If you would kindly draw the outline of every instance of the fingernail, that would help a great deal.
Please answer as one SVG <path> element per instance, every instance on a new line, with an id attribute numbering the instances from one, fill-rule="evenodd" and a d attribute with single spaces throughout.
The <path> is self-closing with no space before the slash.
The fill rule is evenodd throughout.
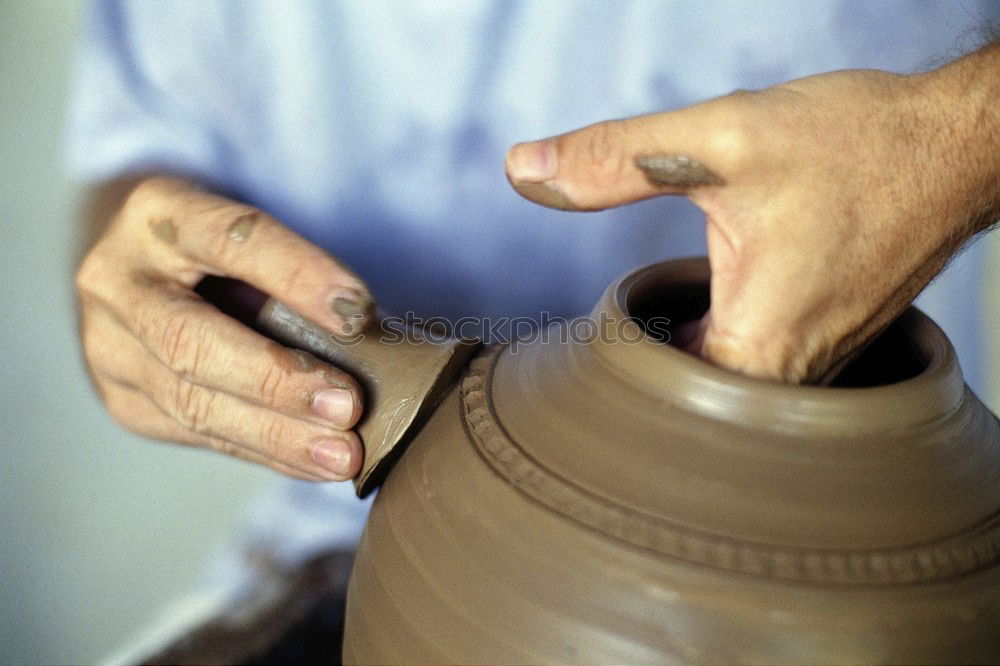
<path id="1" fill-rule="evenodd" d="M 348 441 L 336 439 L 323 439 L 316 442 L 312 449 L 312 460 L 325 469 L 340 477 L 345 477 L 349 474 L 351 463 L 351 449 Z"/>
<path id="2" fill-rule="evenodd" d="M 506 169 L 508 178 L 513 187 L 523 196 L 531 201 L 546 206 L 559 209 L 570 210 L 574 207 L 554 180 L 557 170 L 557 152 L 555 139 L 547 139 L 537 142 L 516 144 L 508 152 L 506 159 Z"/>
<path id="3" fill-rule="evenodd" d="M 373 311 L 374 301 L 368 293 L 357 290 L 345 289 L 335 293 L 331 305 L 333 311 L 339 315 L 344 321 L 342 332 L 347 335 L 354 335 L 360 333 L 364 328 Z"/>
<path id="4" fill-rule="evenodd" d="M 328 420 L 341 427 L 347 427 L 354 411 L 353 396 L 349 391 L 342 389 L 331 388 L 321 390 L 315 394 L 312 403 L 312 409 L 319 416 Z"/>
<path id="5" fill-rule="evenodd" d="M 508 152 L 506 159 L 506 168 L 508 176 L 515 185 L 523 183 L 540 183 L 555 177 L 557 168 L 557 159 L 556 142 L 552 138 L 540 141 L 516 144 Z"/>

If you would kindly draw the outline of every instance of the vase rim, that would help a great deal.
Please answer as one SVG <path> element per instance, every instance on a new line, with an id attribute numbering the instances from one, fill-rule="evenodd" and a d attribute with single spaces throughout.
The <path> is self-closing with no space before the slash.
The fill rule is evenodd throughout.
<path id="1" fill-rule="evenodd" d="M 592 314 L 633 328 L 634 343 L 624 344 L 595 338 L 587 346 L 615 375 L 639 382 L 647 393 L 708 418 L 756 426 L 767 430 L 797 433 L 808 431 L 814 440 L 818 433 L 834 437 L 912 429 L 938 421 L 959 409 L 966 389 L 954 349 L 941 329 L 926 315 L 912 305 L 895 322 L 922 357 L 923 369 L 913 376 L 881 385 L 854 387 L 826 387 L 790 384 L 745 376 L 711 364 L 658 339 L 641 328 L 634 316 L 634 302 L 645 292 L 667 288 L 672 285 L 707 286 L 710 275 L 707 258 L 695 257 L 648 265 L 623 276 L 608 287 Z"/>

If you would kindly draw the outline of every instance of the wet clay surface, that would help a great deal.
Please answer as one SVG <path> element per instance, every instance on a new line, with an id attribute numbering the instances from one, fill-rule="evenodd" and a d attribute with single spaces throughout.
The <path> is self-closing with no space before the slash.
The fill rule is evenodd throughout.
<path id="1" fill-rule="evenodd" d="M 745 378 L 706 364 L 641 331 L 657 315 L 681 322 L 699 315 L 709 275 L 705 260 L 685 260 L 642 269 L 611 285 L 593 312 L 620 321 L 633 345 L 611 340 L 537 343 L 488 350 L 476 357 L 403 454 L 382 486 L 359 547 L 348 597 L 344 660 L 361 663 L 614 663 L 991 662 L 1000 651 L 1000 425 L 964 385 L 951 345 L 931 321 L 912 308 L 848 370 L 840 388 L 793 386 Z"/>

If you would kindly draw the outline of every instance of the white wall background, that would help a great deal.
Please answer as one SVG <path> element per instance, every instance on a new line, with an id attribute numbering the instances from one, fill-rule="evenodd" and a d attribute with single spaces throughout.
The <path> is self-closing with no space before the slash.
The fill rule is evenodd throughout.
<path id="1" fill-rule="evenodd" d="M 65 90 L 82 7 L 78 1 L 0 0 L 0 302 L 4 306 L 0 318 L 0 440 L 3 446 L 0 479 L 0 664 L 49 664 L 90 663 L 117 646 L 155 614 L 158 607 L 192 583 L 209 553 L 228 536 L 246 501 L 270 474 L 211 454 L 152 444 L 121 432 L 102 411 L 87 381 L 76 348 L 71 269 L 76 192 L 60 171 L 60 149 Z"/>

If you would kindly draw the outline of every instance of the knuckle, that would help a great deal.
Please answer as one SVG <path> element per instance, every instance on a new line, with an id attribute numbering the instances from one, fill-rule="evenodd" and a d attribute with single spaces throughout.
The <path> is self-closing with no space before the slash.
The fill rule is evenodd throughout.
<path id="1" fill-rule="evenodd" d="M 274 406 L 279 400 L 283 389 L 290 378 L 290 371 L 277 364 L 268 364 L 264 369 L 259 382 L 258 393 L 263 404 Z"/>
<path id="2" fill-rule="evenodd" d="M 175 383 L 171 403 L 171 414 L 181 425 L 193 432 L 200 434 L 208 434 L 213 412 L 214 394 L 200 387 L 189 381 L 181 379 Z"/>
<path id="3" fill-rule="evenodd" d="M 96 261 L 92 252 L 84 258 L 79 266 L 75 276 L 75 287 L 77 295 L 81 297 L 92 292 L 94 284 L 97 282 L 97 268 L 95 265 Z"/>
<path id="4" fill-rule="evenodd" d="M 289 436 L 288 427 L 285 419 L 276 416 L 266 418 L 260 426 L 260 434 L 259 447 L 262 454 L 274 460 L 284 460 L 284 452 L 288 446 Z"/>
<path id="5" fill-rule="evenodd" d="M 75 291 L 78 301 L 82 304 L 90 300 L 98 298 L 106 291 L 106 284 L 110 277 L 105 267 L 105 262 L 96 251 L 92 250 L 83 260 L 76 271 L 74 283 Z"/>
<path id="6" fill-rule="evenodd" d="M 151 207 L 158 207 L 162 203 L 170 200 L 186 187 L 181 180 L 167 176 L 151 176 L 142 179 L 131 188 L 124 200 L 122 210 L 132 212 L 142 212 Z"/>
<path id="7" fill-rule="evenodd" d="M 207 446 L 214 451 L 230 456 L 244 459 L 247 457 L 242 449 L 238 446 L 230 441 L 213 437 L 206 440 Z"/>
<path id="8" fill-rule="evenodd" d="M 280 286 L 283 294 L 309 293 L 310 285 L 315 285 L 319 276 L 328 276 L 335 268 L 335 262 L 328 257 L 312 255 L 304 257 L 287 271 L 281 281 Z"/>
<path id="9" fill-rule="evenodd" d="M 150 177 L 142 180 L 135 184 L 126 194 L 116 217 L 122 224 L 131 224 L 141 219 L 145 219 L 158 210 L 174 196 L 178 189 L 178 182 L 165 177 Z"/>
<path id="10" fill-rule="evenodd" d="M 748 163 L 755 145 L 764 139 L 771 131 L 776 119 L 770 112 L 762 112 L 762 100 L 758 91 L 737 90 L 725 96 L 712 101 L 706 107 L 709 117 L 711 131 L 705 135 L 705 148 L 713 163 L 727 165 L 728 168 L 736 169 Z"/>
<path id="11" fill-rule="evenodd" d="M 159 335 L 159 349 L 162 360 L 172 372 L 185 378 L 197 376 L 200 370 L 208 360 L 211 347 L 211 333 L 210 328 L 203 319 L 182 307 L 166 317 Z"/>
<path id="12" fill-rule="evenodd" d="M 289 294 L 298 291 L 299 286 L 304 283 L 311 273 L 311 269 L 307 268 L 305 262 L 301 262 L 288 270 L 282 282 L 281 287 L 283 293 Z"/>
<path id="13" fill-rule="evenodd" d="M 162 197 L 166 194 L 170 180 L 164 177 L 153 176 L 142 180 L 133 187 L 125 199 L 123 208 L 128 209 L 144 202 L 156 200 Z"/>
<path id="14" fill-rule="evenodd" d="M 591 127 L 587 133 L 585 142 L 582 148 L 584 152 L 584 157 L 596 168 L 609 171 L 621 171 L 623 163 L 622 147 L 626 129 L 623 121 L 613 120 L 600 123 Z"/>
<path id="15" fill-rule="evenodd" d="M 715 128 L 706 138 L 707 154 L 713 164 L 722 165 L 722 171 L 730 173 L 741 171 L 740 166 L 747 163 L 749 159 L 750 143 L 751 137 L 745 123 L 737 117 L 729 120 Z"/>

